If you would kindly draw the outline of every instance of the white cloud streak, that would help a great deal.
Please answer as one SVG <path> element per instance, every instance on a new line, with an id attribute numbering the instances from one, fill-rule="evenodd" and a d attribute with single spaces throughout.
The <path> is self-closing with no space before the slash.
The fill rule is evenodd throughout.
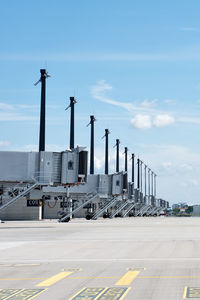
<path id="1" fill-rule="evenodd" d="M 97 82 L 97 84 L 91 88 L 91 94 L 93 98 L 105 103 L 119 107 L 123 108 L 133 115 L 135 116 L 131 118 L 130 122 L 135 128 L 140 129 L 149 129 L 153 127 L 162 127 L 167 126 L 174 123 L 175 121 L 174 117 L 170 116 L 169 114 L 160 112 L 159 110 L 155 108 L 157 104 L 157 99 L 150 101 L 146 99 L 138 104 L 127 102 L 117 101 L 110 98 L 106 96 L 106 92 L 110 91 L 112 90 L 112 86 L 108 84 L 103 80 Z M 139 113 L 135 115 L 136 112 L 141 112 Z"/>

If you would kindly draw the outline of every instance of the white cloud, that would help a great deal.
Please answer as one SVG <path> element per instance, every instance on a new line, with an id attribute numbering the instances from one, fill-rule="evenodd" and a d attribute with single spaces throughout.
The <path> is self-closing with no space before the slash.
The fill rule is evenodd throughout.
<path id="1" fill-rule="evenodd" d="M 104 161 L 101 157 L 101 159 L 96 157 L 95 155 L 94 160 L 95 168 L 98 170 L 102 169 L 104 164 Z"/>
<path id="2" fill-rule="evenodd" d="M 145 99 L 141 104 L 142 107 L 147 108 L 155 107 L 157 105 L 157 101 L 159 100 L 155 99 L 154 99 L 151 101 L 147 99 Z"/>
<path id="3" fill-rule="evenodd" d="M 133 105 L 131 103 L 123 102 L 116 101 L 109 98 L 105 96 L 105 92 L 111 90 L 112 90 L 112 86 L 106 83 L 105 80 L 99 80 L 96 85 L 91 88 L 91 93 L 92 97 L 103 102 L 120 107 L 121 107 L 129 111 L 130 111 L 133 109 Z"/>
<path id="4" fill-rule="evenodd" d="M 97 84 L 91 88 L 91 94 L 93 98 L 105 103 L 120 107 L 126 110 L 133 115 L 130 121 L 133 126 L 138 129 L 149 129 L 153 127 L 161 127 L 169 125 L 175 122 L 174 118 L 168 114 L 160 112 L 159 110 L 155 109 L 158 100 L 156 99 L 151 101 L 147 99 L 143 100 L 142 102 L 136 103 L 117 101 L 110 98 L 105 95 L 106 92 L 112 90 L 112 86 L 106 83 L 105 80 L 97 81 Z M 136 112 L 142 112 L 137 114 L 135 115 Z"/>
<path id="5" fill-rule="evenodd" d="M 6 147 L 10 145 L 12 143 L 9 141 L 0 141 L 0 147 Z"/>
<path id="6" fill-rule="evenodd" d="M 171 116 L 167 114 L 158 114 L 153 121 L 153 124 L 157 127 L 161 127 L 169 125 L 174 123 L 175 121 L 175 119 Z"/>
<path id="7" fill-rule="evenodd" d="M 0 102 L 0 110 L 13 110 L 14 108 L 14 106 L 6 103 Z"/>
<path id="8" fill-rule="evenodd" d="M 138 114 L 133 118 L 131 119 L 131 123 L 135 128 L 142 129 L 150 129 L 152 127 L 152 123 L 151 118 L 149 115 L 144 115 Z"/>
<path id="9" fill-rule="evenodd" d="M 172 167 L 172 163 L 170 162 L 163 162 L 162 164 L 165 169 L 170 169 Z"/>
<path id="10" fill-rule="evenodd" d="M 26 115 L 23 115 L 18 113 L 14 113 L 0 112 L 0 121 L 35 121 L 39 119 L 39 117 L 35 117 Z"/>
<path id="11" fill-rule="evenodd" d="M 159 114 L 155 116 L 145 115 L 141 114 L 137 114 L 134 118 L 131 119 L 131 123 L 135 128 L 140 129 L 149 129 L 153 127 L 162 127 L 167 126 L 174 123 L 175 121 L 175 119 L 171 116 L 167 114 Z"/>
<path id="12" fill-rule="evenodd" d="M 165 98 L 164 103 L 170 105 L 175 105 L 177 101 L 174 99 L 166 99 Z"/>
<path id="13" fill-rule="evenodd" d="M 191 179 L 190 182 L 193 186 L 198 186 L 199 184 L 198 180 L 194 179 Z"/>

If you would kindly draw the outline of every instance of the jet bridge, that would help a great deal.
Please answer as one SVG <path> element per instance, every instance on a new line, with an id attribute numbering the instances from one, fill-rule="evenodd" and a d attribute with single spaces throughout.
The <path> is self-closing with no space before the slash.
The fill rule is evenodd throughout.
<path id="1" fill-rule="evenodd" d="M 9 209 L 9 214 L 7 217 L 7 208 L 16 202 L 18 206 L 24 206 L 24 201 L 30 199 L 31 194 L 34 194 L 35 189 L 38 189 L 38 193 L 41 197 L 40 198 L 42 201 L 42 188 L 46 186 L 50 186 L 54 187 L 85 183 L 87 180 L 87 151 L 84 151 L 80 146 L 74 149 L 61 152 L 48 152 L 44 151 L 36 152 L 24 152 L 0 151 L 0 182 L 2 190 L 1 197 L 0 218 L 5 219 L 15 218 L 15 210 Z M 25 218 L 26 216 L 21 207 L 21 215 Z M 23 200 L 23 204 L 20 204 L 19 200 Z M 3 215 L 1 212 L 4 210 Z M 27 201 L 28 206 L 28 200 Z"/>

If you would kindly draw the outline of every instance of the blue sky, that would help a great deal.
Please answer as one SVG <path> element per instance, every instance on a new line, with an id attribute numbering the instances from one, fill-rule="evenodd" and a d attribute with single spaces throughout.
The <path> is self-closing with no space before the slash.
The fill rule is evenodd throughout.
<path id="1" fill-rule="evenodd" d="M 32 85 L 39 79 L 39 68 L 47 68 L 51 76 L 47 83 L 47 123 L 46 142 L 48 150 L 63 150 L 69 147 L 69 113 L 64 110 L 69 102 L 69 96 L 76 96 L 78 103 L 76 107 L 76 129 L 75 144 L 89 146 L 89 130 L 86 126 L 89 120 L 89 115 L 94 114 L 97 119 L 95 126 L 95 152 L 96 172 L 103 172 L 104 158 L 104 142 L 101 138 L 105 128 L 110 128 L 110 171 L 114 171 L 115 153 L 113 147 L 116 138 L 120 139 L 121 153 L 126 145 L 131 153 L 138 155 L 158 174 L 158 195 L 171 202 L 187 201 L 189 203 L 198 203 L 200 190 L 200 145 L 199 141 L 200 121 L 200 21 L 199 16 L 200 4 L 198 0 L 163 1 L 155 0 L 132 1 L 108 0 L 38 1 L 7 0 L 0 3 L 0 34 L 1 38 L 0 61 L 0 150 L 37 150 L 38 146 L 40 87 Z M 124 165 L 123 155 L 121 154 L 121 170 Z"/>

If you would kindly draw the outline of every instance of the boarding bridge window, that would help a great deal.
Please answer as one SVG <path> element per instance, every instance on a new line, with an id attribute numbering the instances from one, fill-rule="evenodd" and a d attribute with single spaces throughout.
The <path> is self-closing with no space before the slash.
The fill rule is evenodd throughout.
<path id="1" fill-rule="evenodd" d="M 118 179 L 116 182 L 116 186 L 119 186 L 120 185 L 120 181 Z"/>
<path id="2" fill-rule="evenodd" d="M 73 161 L 69 161 L 68 164 L 68 170 L 73 170 Z"/>

